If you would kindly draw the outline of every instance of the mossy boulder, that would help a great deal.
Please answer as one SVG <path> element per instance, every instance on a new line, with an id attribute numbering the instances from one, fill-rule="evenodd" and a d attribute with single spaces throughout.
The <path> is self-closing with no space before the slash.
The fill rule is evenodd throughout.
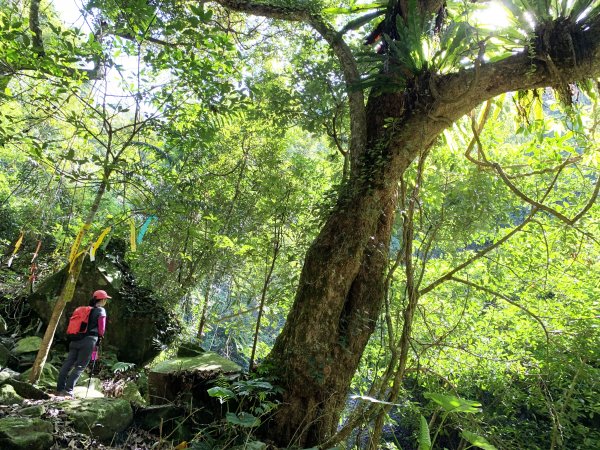
<path id="1" fill-rule="evenodd" d="M 27 382 L 21 381 L 11 378 L 4 382 L 5 385 L 9 385 L 13 387 L 17 394 L 24 398 L 35 400 L 45 400 L 51 398 L 48 394 L 38 388 Z"/>
<path id="2" fill-rule="evenodd" d="M 199 356 L 207 351 L 198 344 L 193 342 L 183 342 L 179 347 L 176 355 L 178 358 L 185 357 L 190 357 Z"/>
<path id="3" fill-rule="evenodd" d="M 134 404 L 142 406 L 146 405 L 146 401 L 141 394 L 139 388 L 135 382 L 127 382 L 123 388 L 121 398 L 125 399 L 129 401 Z"/>
<path id="4" fill-rule="evenodd" d="M 47 387 L 51 388 L 56 386 L 59 371 L 55 366 L 49 363 L 46 363 L 42 371 L 38 384 Z M 25 381 L 29 380 L 29 377 L 32 369 L 30 368 L 24 372 L 19 376 L 20 380 Z"/>
<path id="5" fill-rule="evenodd" d="M 19 340 L 16 342 L 15 346 L 11 352 L 16 355 L 21 355 L 27 353 L 37 353 L 41 345 L 42 341 L 41 337 L 34 336 L 30 336 Z"/>
<path id="6" fill-rule="evenodd" d="M 206 352 L 198 356 L 177 358 L 161 362 L 152 368 L 148 376 L 148 387 L 151 404 L 160 404 L 166 401 L 173 401 L 182 396 L 191 396 L 201 403 L 206 399 L 207 382 L 221 375 L 232 375 L 241 373 L 241 367 L 235 363 L 213 352 Z"/>
<path id="7" fill-rule="evenodd" d="M 66 339 L 65 333 L 69 318 L 76 307 L 88 305 L 93 292 L 98 289 L 104 289 L 112 298 L 105 307 L 108 315 L 107 329 L 104 344 L 116 348 L 118 360 L 144 365 L 158 355 L 164 346 L 172 342 L 179 330 L 178 321 L 158 303 L 150 290 L 137 286 L 133 276 L 124 262 L 118 258 L 111 258 L 107 255 L 93 262 L 85 260 L 75 290 L 73 300 L 67 305 L 58 325 L 56 338 L 60 340 Z M 41 282 L 34 293 L 26 298 L 32 308 L 46 325 L 49 321 L 53 309 L 65 279 L 67 267 Z"/>
<path id="8" fill-rule="evenodd" d="M 45 406 L 43 405 L 36 405 L 32 406 L 26 407 L 19 410 L 19 414 L 24 416 L 38 418 L 45 414 L 46 410 Z"/>
<path id="9" fill-rule="evenodd" d="M 0 420 L 0 448 L 3 450 L 46 450 L 53 446 L 53 438 L 52 434 L 53 428 L 52 423 L 36 418 L 6 417 Z"/>
<path id="10" fill-rule="evenodd" d="M 77 386 L 74 387 L 73 393 L 76 398 L 100 398 L 104 397 L 102 390 L 102 382 L 100 379 L 92 377 L 91 379 L 85 373 L 78 381 Z"/>
<path id="11" fill-rule="evenodd" d="M 109 442 L 113 439 L 114 435 L 126 429 L 133 422 L 133 412 L 129 401 L 123 399 L 113 398 L 93 398 L 91 399 L 80 399 L 65 401 L 60 404 L 71 421 L 75 430 L 81 433 L 89 435 L 98 439 L 104 442 Z"/>
<path id="12" fill-rule="evenodd" d="M 164 361 L 158 364 L 152 368 L 151 373 L 159 373 L 166 374 L 184 371 L 190 371 L 204 374 L 208 376 L 212 374 L 226 373 L 237 373 L 241 371 L 241 367 L 232 361 L 213 352 L 206 352 L 197 356 L 176 358 Z"/>
<path id="13" fill-rule="evenodd" d="M 5 385 L 0 386 L 0 405 L 22 404 L 25 399 L 18 394 L 13 386 L 7 384 L 3 384 Z"/>

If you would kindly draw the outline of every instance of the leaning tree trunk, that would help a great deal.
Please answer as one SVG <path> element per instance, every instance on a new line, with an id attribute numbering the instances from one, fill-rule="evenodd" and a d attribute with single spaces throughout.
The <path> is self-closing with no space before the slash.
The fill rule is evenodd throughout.
<path id="1" fill-rule="evenodd" d="M 41 375 L 50 350 L 57 327 L 65 307 L 72 300 L 85 257 L 85 253 L 79 251 L 81 243 L 91 227 L 106 189 L 110 172 L 106 171 L 104 175 L 82 229 L 75 243 L 73 252 L 74 258 L 68 271 L 65 283 L 55 304 L 39 350 L 36 356 L 29 379 L 30 383 L 37 383 Z"/>

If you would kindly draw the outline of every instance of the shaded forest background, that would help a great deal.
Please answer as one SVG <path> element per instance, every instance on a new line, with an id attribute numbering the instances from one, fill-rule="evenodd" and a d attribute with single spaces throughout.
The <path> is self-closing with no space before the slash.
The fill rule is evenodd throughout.
<path id="1" fill-rule="evenodd" d="M 22 306 L 15 300 L 66 265 L 71 268 L 117 239 L 127 242 L 126 260 L 140 284 L 152 290 L 162 306 L 177 315 L 182 327 L 180 342 L 193 340 L 264 376 L 284 377 L 269 364 L 278 361 L 271 352 L 294 303 L 303 299 L 298 286 L 307 253 L 330 221 L 359 190 L 364 197 L 382 190 L 391 156 L 372 152 L 404 132 L 399 117 L 380 117 L 378 138 L 359 159 L 352 155 L 356 136 L 352 96 L 358 91 L 369 93 L 369 106 L 391 93 L 433 91 L 437 80 L 425 76 L 468 72 L 519 52 L 530 36 L 543 36 L 538 26 L 523 27 L 524 5 L 507 2 L 505 29 L 485 15 L 486 5 L 445 4 L 447 41 L 435 33 L 436 16 L 416 11 L 427 2 L 328 5 L 308 3 L 261 3 L 246 16 L 243 3 L 87 1 L 78 27 L 63 22 L 50 2 L 0 0 L 0 223 L 2 316 L 14 317 Z M 342 400 L 315 418 L 328 417 L 320 427 L 286 437 L 288 445 L 346 444 L 350 448 L 428 448 L 466 448 L 597 449 L 600 443 L 599 360 L 600 258 L 598 194 L 598 88 L 596 68 L 587 80 L 580 76 L 489 97 L 455 120 L 433 115 L 427 119 L 443 130 L 430 146 L 424 144 L 394 182 L 389 241 L 385 246 L 377 312 L 341 323 L 347 337 L 365 331 L 368 340 L 363 352 L 356 354 L 357 370 L 349 374 L 349 391 L 335 392 Z M 360 73 L 359 82 L 348 87 L 347 70 L 336 46 L 316 37 L 325 34 L 309 17 L 304 25 L 289 22 L 286 8 L 316 11 L 342 30 Z M 551 5 L 541 5 L 531 23 L 559 23 L 564 16 Z M 378 34 L 377 17 L 392 17 L 397 36 L 388 33 L 372 46 L 364 46 Z M 326 363 L 304 366 L 315 385 L 330 383 Z M 598 2 L 575 3 L 575 7 L 596 27 Z M 304 323 L 319 328 L 320 317 L 292 316 L 302 334 Z M 391 10 L 404 7 L 404 28 Z M 419 99 L 403 107 L 419 111 Z M 269 424 L 271 412 L 258 418 Z"/>

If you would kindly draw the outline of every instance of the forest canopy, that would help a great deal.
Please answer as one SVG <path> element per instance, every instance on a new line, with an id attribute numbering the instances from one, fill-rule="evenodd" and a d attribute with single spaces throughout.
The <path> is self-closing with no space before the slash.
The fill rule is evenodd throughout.
<path id="1" fill-rule="evenodd" d="M 260 425 L 242 428 L 247 439 L 283 448 L 485 448 L 595 449 L 600 441 L 599 369 L 600 265 L 599 156 L 600 3 L 596 0 L 467 2 L 426 0 L 360 2 L 216 0 L 212 2 L 91 0 L 76 4 L 79 18 L 71 24 L 57 5 L 47 0 L 0 0 L 0 243 L 3 249 L 0 289 L 5 314 L 15 314 L 10 302 L 66 266 L 69 271 L 32 371 L 31 382 L 39 378 L 65 305 L 71 301 L 83 262 L 117 241 L 126 243 L 125 260 L 136 276 L 183 325 L 181 341 L 191 340 L 227 356 L 276 387 L 277 407 L 263 414 L 252 412 Z"/>

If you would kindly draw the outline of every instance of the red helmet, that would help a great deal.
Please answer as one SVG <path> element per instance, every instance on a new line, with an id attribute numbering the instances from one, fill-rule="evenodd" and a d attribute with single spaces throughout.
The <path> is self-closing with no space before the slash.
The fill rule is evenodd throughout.
<path id="1" fill-rule="evenodd" d="M 112 298 L 112 297 L 108 295 L 106 291 L 102 290 L 97 290 L 94 292 L 92 297 L 97 300 L 108 299 Z"/>

